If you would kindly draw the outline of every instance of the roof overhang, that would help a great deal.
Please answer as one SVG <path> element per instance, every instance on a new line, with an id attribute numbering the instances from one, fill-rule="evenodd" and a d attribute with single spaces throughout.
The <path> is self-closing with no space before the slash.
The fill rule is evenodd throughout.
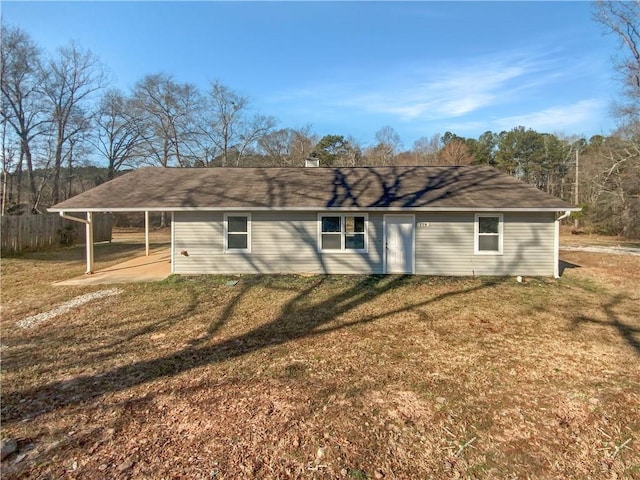
<path id="1" fill-rule="evenodd" d="M 113 213 L 158 212 L 246 212 L 269 212 L 273 211 L 312 212 L 324 211 L 357 212 L 530 212 L 581 212 L 581 207 L 550 207 L 538 208 L 530 207 L 506 208 L 466 207 L 319 207 L 259 207 L 245 206 L 243 207 L 152 207 L 146 208 L 142 207 L 102 208 L 95 207 L 87 208 L 48 208 L 48 212 L 62 212 L 66 213 L 83 212 L 109 212 Z"/>

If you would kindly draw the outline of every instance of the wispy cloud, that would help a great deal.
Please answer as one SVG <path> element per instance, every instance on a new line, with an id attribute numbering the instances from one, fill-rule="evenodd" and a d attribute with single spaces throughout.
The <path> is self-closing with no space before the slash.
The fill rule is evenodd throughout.
<path id="1" fill-rule="evenodd" d="M 325 130 L 347 128 L 366 138 L 371 138 L 371 131 L 384 124 L 399 127 L 405 136 L 421 136 L 437 132 L 451 131 L 463 135 L 477 136 L 480 132 L 509 130 L 520 125 L 540 131 L 551 132 L 569 131 L 587 133 L 605 131 L 610 128 L 607 112 L 609 100 L 607 90 L 589 90 L 587 95 L 581 94 L 581 87 L 593 72 L 582 57 L 568 58 L 563 52 L 538 46 L 527 52 L 502 52 L 493 55 L 439 62 L 405 65 L 388 65 L 376 71 L 341 71 L 339 76 L 329 74 L 301 88 L 285 90 L 277 99 L 271 99 L 291 118 L 303 118 L 310 123 L 324 126 Z"/>
<path id="2" fill-rule="evenodd" d="M 543 132 L 578 131 L 583 128 L 596 129 L 598 125 L 605 116 L 607 105 L 604 100 L 592 98 L 569 104 L 558 105 L 517 115 L 513 115 L 496 118 L 488 118 L 484 120 L 476 120 L 448 123 L 445 129 L 461 133 L 491 130 L 497 132 L 521 126 Z"/>
<path id="3" fill-rule="evenodd" d="M 481 66 L 470 66 L 432 73 L 424 72 L 425 79 L 410 85 L 396 85 L 352 97 L 347 103 L 352 106 L 368 112 L 394 115 L 403 120 L 450 118 L 465 115 L 487 106 L 506 101 L 506 97 L 511 95 L 514 89 L 521 87 L 510 85 L 527 74 L 530 69 L 523 65 L 510 66 L 501 64 L 485 65 Z"/>
<path id="4" fill-rule="evenodd" d="M 367 73 L 354 80 L 355 74 L 345 76 L 351 79 L 341 82 L 318 82 L 318 84 L 284 92 L 277 98 L 277 102 L 297 103 L 311 106 L 320 103 L 325 108 L 348 109 L 368 114 L 388 115 L 399 121 L 450 119 L 470 114 L 483 108 L 508 103 L 541 86 L 555 81 L 560 74 L 556 68 L 558 61 L 548 54 L 540 55 L 530 53 L 506 54 L 465 59 L 459 59 L 454 63 L 432 65 L 427 67 L 420 65 L 386 67 L 384 71 Z"/>
<path id="5" fill-rule="evenodd" d="M 586 124 L 592 123 L 605 116 L 606 107 L 606 103 L 598 99 L 587 99 L 568 105 L 556 106 L 533 112 L 520 115 L 509 116 L 503 117 L 493 122 L 496 128 L 505 129 L 509 129 L 521 125 L 541 131 L 559 131 L 559 130 L 579 127 Z"/>

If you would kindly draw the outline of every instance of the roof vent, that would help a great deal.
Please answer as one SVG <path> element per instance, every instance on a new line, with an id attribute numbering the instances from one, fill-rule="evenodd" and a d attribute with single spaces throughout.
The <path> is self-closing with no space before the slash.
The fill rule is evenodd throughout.
<path id="1" fill-rule="evenodd" d="M 319 167 L 319 160 L 316 155 L 313 152 L 310 156 L 305 159 L 305 167 Z"/>

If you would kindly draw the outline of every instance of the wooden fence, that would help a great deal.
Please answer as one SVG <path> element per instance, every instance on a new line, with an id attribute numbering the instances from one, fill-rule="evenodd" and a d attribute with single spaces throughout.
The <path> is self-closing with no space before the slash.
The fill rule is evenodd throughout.
<path id="1" fill-rule="evenodd" d="M 10 215 L 1 217 L 1 251 L 3 255 L 45 249 L 63 245 L 85 244 L 85 224 L 64 219 L 57 214 L 50 213 L 39 215 Z M 111 241 L 112 229 L 112 216 L 108 214 L 93 214 L 93 226 L 94 242 Z M 86 218 L 86 216 L 79 214 L 78 218 Z"/>

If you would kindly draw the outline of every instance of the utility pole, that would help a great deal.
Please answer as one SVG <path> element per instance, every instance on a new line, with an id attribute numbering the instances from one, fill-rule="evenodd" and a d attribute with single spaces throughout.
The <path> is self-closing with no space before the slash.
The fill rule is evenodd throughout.
<path id="1" fill-rule="evenodd" d="M 576 148 L 575 171 L 575 193 L 574 204 L 577 206 L 579 202 L 579 148 Z M 577 229 L 579 226 L 579 221 L 576 216 L 574 223 L 574 227 Z"/>

